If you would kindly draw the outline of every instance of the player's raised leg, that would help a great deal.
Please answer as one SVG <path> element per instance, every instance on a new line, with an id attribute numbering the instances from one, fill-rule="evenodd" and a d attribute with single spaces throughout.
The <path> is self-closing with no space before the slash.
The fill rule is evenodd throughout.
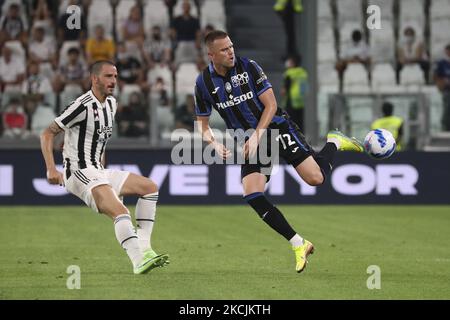
<path id="1" fill-rule="evenodd" d="M 155 221 L 156 211 L 156 206 L 158 199 L 158 187 L 154 182 L 147 178 L 136 174 L 130 173 L 122 187 L 120 194 L 124 196 L 131 195 L 135 195 L 139 196 L 136 206 L 135 214 L 137 234 L 140 247 L 144 257 L 153 258 L 158 258 L 157 266 L 163 266 L 169 263 L 167 254 L 158 255 L 152 248 L 151 243 L 151 237 Z"/>
<path id="2" fill-rule="evenodd" d="M 292 228 L 279 209 L 272 204 L 264 195 L 264 188 L 267 180 L 266 176 L 258 172 L 254 172 L 247 175 L 242 179 L 244 191 L 244 198 L 263 220 L 267 224 L 278 233 L 288 240 L 296 253 L 296 271 L 299 272 L 303 271 L 306 265 L 306 258 L 308 254 L 312 253 L 313 247 L 309 241 L 305 240 Z M 301 253 L 299 256 L 297 252 Z M 300 248 L 300 251 L 296 248 Z"/>
<path id="3" fill-rule="evenodd" d="M 112 218 L 114 222 L 115 235 L 119 243 L 126 252 L 132 262 L 135 275 L 136 274 L 145 273 L 152 269 L 155 262 L 154 260 L 144 258 L 140 249 L 137 235 L 136 235 L 128 209 L 124 206 L 110 185 L 105 184 L 94 187 L 91 191 L 94 201 L 99 212 L 104 214 Z"/>
<path id="4" fill-rule="evenodd" d="M 323 184 L 332 169 L 334 155 L 338 150 L 343 151 L 348 151 L 363 152 L 364 150 L 363 146 L 357 139 L 348 137 L 336 129 L 328 133 L 327 138 L 327 142 L 321 151 L 305 159 L 305 160 L 295 167 L 296 171 L 305 182 L 313 186 L 317 186 Z"/>

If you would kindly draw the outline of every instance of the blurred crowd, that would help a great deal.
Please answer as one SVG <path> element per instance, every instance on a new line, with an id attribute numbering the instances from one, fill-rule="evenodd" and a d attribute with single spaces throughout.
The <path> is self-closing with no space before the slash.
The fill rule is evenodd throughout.
<path id="1" fill-rule="evenodd" d="M 117 118 L 118 124 L 117 129 L 120 136 L 136 137 L 149 135 L 150 106 L 159 110 L 154 114 L 169 116 L 169 120 L 162 119 L 161 123 L 168 122 L 167 129 L 187 123 L 187 116 L 193 117 L 191 108 L 184 109 L 186 94 L 192 91 L 196 74 L 208 64 L 202 47 L 201 38 L 216 27 L 210 24 L 201 25 L 200 18 L 203 1 L 168 0 L 151 3 L 147 1 L 115 0 L 34 0 L 30 1 L 10 0 L 0 0 L 0 112 L 2 119 L 0 127 L 0 136 L 11 138 L 37 136 L 67 105 L 90 87 L 89 74 L 89 65 L 96 60 L 107 59 L 115 62 L 119 73 L 117 93 L 119 104 Z"/>

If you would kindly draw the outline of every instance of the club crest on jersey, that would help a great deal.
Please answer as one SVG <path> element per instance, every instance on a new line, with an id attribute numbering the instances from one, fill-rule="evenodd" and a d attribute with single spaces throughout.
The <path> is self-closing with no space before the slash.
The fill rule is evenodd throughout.
<path id="1" fill-rule="evenodd" d="M 225 88 L 228 93 L 231 93 L 232 89 L 231 84 L 228 82 L 225 83 Z"/>
<path id="2" fill-rule="evenodd" d="M 249 79 L 248 73 L 246 72 L 242 72 L 244 73 L 238 74 L 236 75 L 231 77 L 231 79 L 233 87 L 237 87 L 248 83 Z"/>
<path id="3" fill-rule="evenodd" d="M 104 125 L 100 127 L 102 128 L 97 129 L 97 133 L 100 135 L 102 135 L 102 134 L 107 138 L 111 137 L 113 128 L 112 126 L 104 126 Z"/>

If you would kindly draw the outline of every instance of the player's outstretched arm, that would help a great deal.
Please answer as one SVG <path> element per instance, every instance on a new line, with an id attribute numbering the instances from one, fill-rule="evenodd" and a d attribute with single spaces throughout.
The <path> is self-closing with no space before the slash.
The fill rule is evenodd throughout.
<path id="1" fill-rule="evenodd" d="M 203 140 L 209 144 L 213 144 L 214 148 L 223 159 L 227 158 L 231 155 L 231 151 L 228 149 L 222 144 L 216 141 L 214 137 L 213 133 L 209 125 L 209 117 L 207 116 L 197 116 L 197 121 L 198 129 L 202 136 Z"/>
<path id="2" fill-rule="evenodd" d="M 54 139 L 56 135 L 63 131 L 55 121 L 49 127 L 44 130 L 40 137 L 41 146 L 41 150 L 46 164 L 47 174 L 47 179 L 50 184 L 58 184 L 63 185 L 63 178 L 62 173 L 56 170 L 56 167 L 53 155 L 53 145 Z"/>

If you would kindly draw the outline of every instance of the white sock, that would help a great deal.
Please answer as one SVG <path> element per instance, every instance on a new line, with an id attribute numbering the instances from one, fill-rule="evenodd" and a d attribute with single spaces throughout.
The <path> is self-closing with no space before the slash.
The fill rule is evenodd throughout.
<path id="1" fill-rule="evenodd" d="M 303 239 L 300 235 L 296 234 L 295 236 L 294 234 L 294 238 L 293 236 L 289 241 L 293 247 L 297 247 L 303 245 L 304 243 Z"/>
<path id="2" fill-rule="evenodd" d="M 135 214 L 137 229 L 137 235 L 139 240 L 139 244 L 142 251 L 144 251 L 151 248 L 151 236 L 153 228 L 155 218 L 156 210 L 156 205 L 158 198 L 158 192 L 145 195 L 139 198 L 137 202 Z"/>
<path id="3" fill-rule="evenodd" d="M 139 245 L 138 239 L 136 234 L 134 230 L 130 215 L 128 214 L 123 214 L 116 217 L 114 221 L 114 225 L 116 237 L 119 243 L 124 249 L 128 255 L 134 267 L 136 267 L 141 261 L 143 257 Z"/>

